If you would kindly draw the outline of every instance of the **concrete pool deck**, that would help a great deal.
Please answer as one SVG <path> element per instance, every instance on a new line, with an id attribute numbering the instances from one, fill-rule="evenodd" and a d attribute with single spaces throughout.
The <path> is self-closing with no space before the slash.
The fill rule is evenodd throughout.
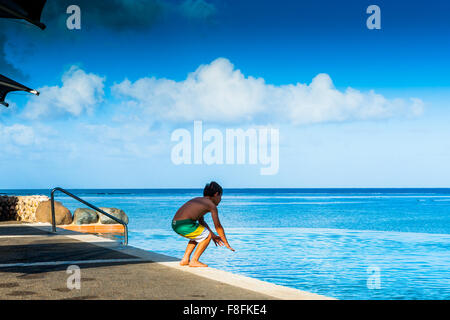
<path id="1" fill-rule="evenodd" d="M 0 223 L 0 299 L 137 299 L 160 300 L 269 300 L 278 299 L 301 300 L 322 300 L 331 298 L 270 283 L 220 270 L 212 268 L 193 268 L 179 266 L 179 259 L 128 246 L 124 246 L 116 241 L 93 235 L 58 228 L 57 234 L 51 233 L 51 226 L 47 224 Z M 81 289 L 67 289 L 67 280 L 72 275 L 66 272 L 69 265 L 78 265 L 81 271 Z"/>

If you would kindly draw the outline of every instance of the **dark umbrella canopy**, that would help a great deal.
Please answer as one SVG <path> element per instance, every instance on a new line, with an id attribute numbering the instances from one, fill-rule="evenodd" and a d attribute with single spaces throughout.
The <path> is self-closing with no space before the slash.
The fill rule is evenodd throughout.
<path id="1" fill-rule="evenodd" d="M 45 5 L 46 0 L 0 0 L 0 18 L 4 18 L 23 19 L 37 26 L 42 29 L 45 29 L 46 26 L 40 22 L 41 14 Z"/>
<path id="2" fill-rule="evenodd" d="M 38 92 L 12 80 L 4 76 L 0 75 L 0 104 L 2 104 L 8 108 L 8 104 L 4 101 L 8 93 L 14 91 L 23 91 L 31 93 L 39 96 L 39 92 Z"/>

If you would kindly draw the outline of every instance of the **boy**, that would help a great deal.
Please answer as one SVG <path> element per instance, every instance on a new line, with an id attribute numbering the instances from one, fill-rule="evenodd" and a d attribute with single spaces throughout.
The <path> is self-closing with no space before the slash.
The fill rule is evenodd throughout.
<path id="1" fill-rule="evenodd" d="M 191 267 L 207 267 L 207 265 L 199 261 L 200 256 L 205 250 L 209 244 L 211 239 L 214 241 L 215 245 L 223 246 L 224 244 L 229 250 L 235 251 L 229 244 L 227 240 L 222 226 L 219 220 L 217 206 L 220 202 L 223 191 L 222 187 L 217 183 L 213 181 L 205 186 L 203 193 L 203 197 L 199 197 L 192 199 L 184 204 L 176 213 L 172 222 L 172 227 L 175 232 L 184 237 L 190 239 L 183 258 L 179 264 L 183 266 L 188 265 Z M 214 234 L 202 217 L 210 211 L 218 235 Z M 197 244 L 199 244 L 192 259 L 190 257 Z"/>

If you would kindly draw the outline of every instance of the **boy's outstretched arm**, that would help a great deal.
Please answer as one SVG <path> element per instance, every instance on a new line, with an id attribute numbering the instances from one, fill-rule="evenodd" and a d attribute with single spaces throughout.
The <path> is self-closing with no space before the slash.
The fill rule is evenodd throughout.
<path id="1" fill-rule="evenodd" d="M 225 235 L 224 229 L 223 228 L 220 222 L 218 215 L 218 211 L 216 207 L 213 207 L 211 210 L 211 215 L 217 232 L 224 244 L 227 248 L 233 251 L 235 251 L 229 244 Z"/>

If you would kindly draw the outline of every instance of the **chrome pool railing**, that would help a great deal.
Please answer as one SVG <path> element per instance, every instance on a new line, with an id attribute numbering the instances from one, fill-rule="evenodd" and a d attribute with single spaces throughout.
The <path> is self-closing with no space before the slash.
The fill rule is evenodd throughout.
<path id="1" fill-rule="evenodd" d="M 63 188 L 57 187 L 51 190 L 51 200 L 52 222 L 52 233 L 56 233 L 55 209 L 54 204 L 54 194 L 57 190 L 67 195 L 89 207 L 106 216 L 110 218 L 118 223 L 123 225 L 124 227 L 124 245 L 128 245 L 128 228 L 126 223 L 122 220 L 110 214 L 109 214 L 95 206 L 82 199 L 78 197 Z"/>

